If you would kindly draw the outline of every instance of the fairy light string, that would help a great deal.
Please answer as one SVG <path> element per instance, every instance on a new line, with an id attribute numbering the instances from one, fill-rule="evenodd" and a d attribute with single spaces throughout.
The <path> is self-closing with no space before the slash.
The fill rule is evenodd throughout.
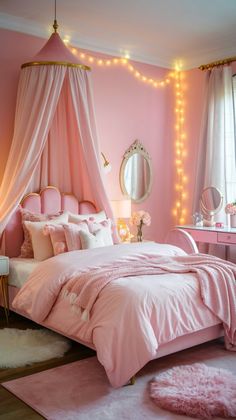
<path id="1" fill-rule="evenodd" d="M 172 213 L 175 218 L 175 223 L 182 225 L 186 223 L 187 215 L 186 198 L 187 200 L 187 185 L 188 179 L 185 170 L 185 162 L 187 154 L 187 138 L 185 128 L 185 102 L 183 84 L 183 73 L 180 65 L 176 65 L 175 71 L 172 71 L 161 80 L 150 77 L 141 72 L 130 62 L 128 58 L 121 57 L 107 58 L 89 55 L 83 52 L 79 53 L 76 48 L 71 48 L 72 53 L 79 56 L 81 60 L 86 61 L 91 65 L 92 64 L 102 67 L 108 67 L 121 65 L 127 69 L 136 79 L 153 87 L 154 88 L 163 88 L 171 84 L 173 84 L 175 95 L 175 149 L 174 153 L 176 178 L 175 191 L 175 201 Z"/>
<path id="2" fill-rule="evenodd" d="M 176 198 L 173 210 L 173 214 L 176 218 L 176 222 L 182 225 L 186 223 L 187 211 L 186 204 L 187 194 L 186 185 L 188 180 L 187 176 L 185 172 L 185 161 L 187 154 L 187 138 L 185 128 L 185 103 L 183 85 L 183 74 L 178 66 L 177 67 L 175 73 L 175 116 L 176 114 L 175 122 L 176 120 L 175 129 L 175 157 L 176 179 L 175 189 L 176 193 Z"/>

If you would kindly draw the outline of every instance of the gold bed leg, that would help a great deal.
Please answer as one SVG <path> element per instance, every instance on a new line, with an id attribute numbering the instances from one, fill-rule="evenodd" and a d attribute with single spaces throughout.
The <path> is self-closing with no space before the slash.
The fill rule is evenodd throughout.
<path id="1" fill-rule="evenodd" d="M 131 377 L 130 381 L 130 385 L 134 385 L 136 381 L 136 376 L 135 375 Z"/>
<path id="2" fill-rule="evenodd" d="M 134 385 L 136 381 L 136 376 L 135 375 L 131 377 L 129 381 L 125 386 Z"/>

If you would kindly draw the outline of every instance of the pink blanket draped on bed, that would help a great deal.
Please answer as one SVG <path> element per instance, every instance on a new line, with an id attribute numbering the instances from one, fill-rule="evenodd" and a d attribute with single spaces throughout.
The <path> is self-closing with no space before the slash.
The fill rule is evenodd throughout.
<path id="1" fill-rule="evenodd" d="M 183 256 L 159 256 L 143 254 L 132 258 L 121 259 L 112 263 L 100 266 L 78 276 L 75 274 L 68 282 L 65 292 L 65 296 L 69 297 L 72 305 L 78 306 L 82 313 L 82 320 L 89 320 L 89 314 L 101 290 L 110 282 L 122 277 L 161 274 L 165 272 L 176 273 L 183 273 L 192 272 L 197 274 L 200 285 L 201 294 L 204 304 L 223 322 L 225 331 L 225 341 L 227 349 L 232 349 L 236 351 L 236 265 L 230 262 L 224 261 L 214 256 L 203 254 L 195 254 Z"/>

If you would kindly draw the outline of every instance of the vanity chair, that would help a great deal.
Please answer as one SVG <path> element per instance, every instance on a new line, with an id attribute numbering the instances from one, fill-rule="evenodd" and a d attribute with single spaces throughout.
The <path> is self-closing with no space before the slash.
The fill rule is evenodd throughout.
<path id="1" fill-rule="evenodd" d="M 165 243 L 171 244 L 181 248 L 188 254 L 197 253 L 199 253 L 198 247 L 197 247 L 196 243 L 190 234 L 182 229 L 178 228 L 173 228 L 175 229 L 170 230 L 167 235 L 165 239 Z"/>

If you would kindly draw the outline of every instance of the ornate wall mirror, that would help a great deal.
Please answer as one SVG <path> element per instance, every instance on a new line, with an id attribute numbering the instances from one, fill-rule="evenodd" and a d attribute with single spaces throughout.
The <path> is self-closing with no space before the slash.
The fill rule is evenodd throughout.
<path id="1" fill-rule="evenodd" d="M 152 184 L 152 172 L 151 159 L 148 153 L 142 144 L 139 140 L 135 140 L 134 142 L 124 154 L 120 169 L 120 184 L 122 192 L 127 196 L 134 202 L 138 203 L 143 201 L 147 198 L 150 193 Z"/>
<path id="2" fill-rule="evenodd" d="M 211 186 L 206 188 L 202 191 L 200 203 L 200 207 L 203 214 L 209 221 L 209 223 L 212 227 L 214 224 L 214 216 L 221 210 L 223 203 L 223 197 L 219 189 L 216 188 Z"/>

